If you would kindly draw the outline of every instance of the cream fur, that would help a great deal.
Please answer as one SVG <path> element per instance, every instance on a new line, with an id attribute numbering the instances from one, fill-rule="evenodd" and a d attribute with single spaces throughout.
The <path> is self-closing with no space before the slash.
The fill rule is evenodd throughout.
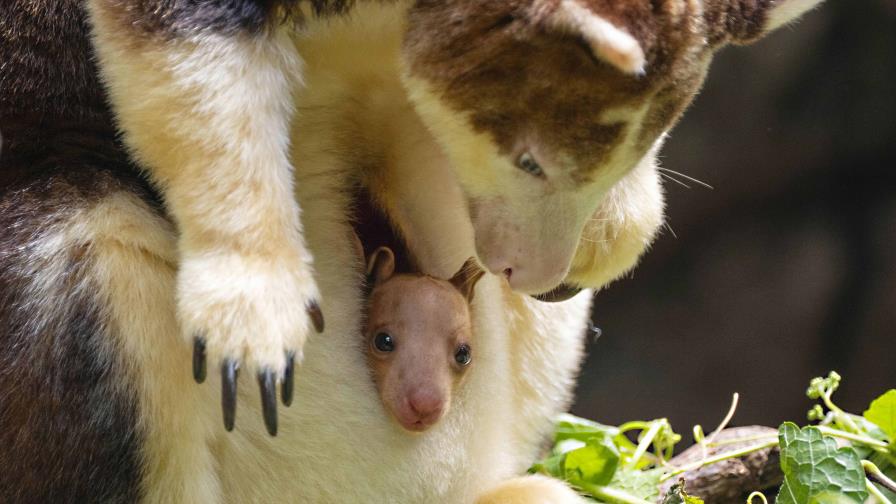
<path id="1" fill-rule="evenodd" d="M 577 503 L 585 504 L 589 501 L 578 495 L 567 486 L 557 480 L 541 476 L 525 477 L 510 479 L 478 498 L 474 503 L 479 504 L 528 504 Z"/>
<path id="2" fill-rule="evenodd" d="M 809 10 L 819 5 L 824 0 L 780 0 L 771 10 L 768 21 L 767 31 L 772 31 L 784 25 L 792 22 Z"/>
<path id="3" fill-rule="evenodd" d="M 97 356 L 100 361 L 113 362 L 122 367 L 129 379 L 121 385 L 130 388 L 139 398 L 141 426 L 146 438 L 143 447 L 144 476 L 143 487 L 146 502 L 213 502 L 220 496 L 213 457 L 207 447 L 210 436 L 219 426 L 214 399 L 193 383 L 189 371 L 189 349 L 177 335 L 173 297 L 175 253 L 174 234 L 170 224 L 159 217 L 135 196 L 121 191 L 106 197 L 91 207 L 78 210 L 59 224 L 45 231 L 34 247 L 36 253 L 31 259 L 42 266 L 31 275 L 28 299 L 35 299 L 35 309 L 24 307 L 35 314 L 33 331 L 39 332 L 42 322 L 60 318 L 51 311 L 67 309 L 70 302 L 60 298 L 64 293 L 85 290 L 102 306 L 107 307 L 105 329 L 112 337 L 107 342 L 107 357 Z M 85 248 L 84 256 L 90 258 L 89 283 L 78 287 L 65 286 L 59 279 L 67 265 L 66 250 Z"/>
<path id="4" fill-rule="evenodd" d="M 649 247 L 664 219 L 664 197 L 659 174 L 656 168 L 656 155 L 662 143 L 661 138 L 651 151 L 637 164 L 635 168 L 610 189 L 598 209 L 586 223 L 566 280 L 575 285 L 604 286 L 628 272 L 634 267 L 644 251 Z"/>
<path id="5" fill-rule="evenodd" d="M 134 155 L 164 191 L 167 207 L 178 225 L 180 264 L 176 287 L 180 331 L 188 341 L 198 335 L 205 336 L 213 370 L 219 358 L 238 358 L 251 375 L 260 368 L 284 369 L 286 349 L 300 352 L 310 328 L 303 306 L 319 297 L 302 234 L 298 207 L 292 195 L 293 182 L 288 154 L 288 125 L 293 111 L 291 93 L 301 68 L 295 49 L 283 30 L 255 37 L 229 37 L 204 34 L 160 44 L 156 41 L 139 39 L 105 11 L 106 0 L 89 1 L 97 52 L 117 117 Z"/>

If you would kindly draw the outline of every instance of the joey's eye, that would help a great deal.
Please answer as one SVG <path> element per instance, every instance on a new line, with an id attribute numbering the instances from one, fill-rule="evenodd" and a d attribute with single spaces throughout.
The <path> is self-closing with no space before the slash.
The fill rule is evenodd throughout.
<path id="1" fill-rule="evenodd" d="M 545 176 L 542 168 L 530 153 L 526 152 L 521 155 L 517 160 L 517 165 L 520 169 L 533 176 L 540 177 Z"/>
<path id="2" fill-rule="evenodd" d="M 374 345 L 377 350 L 386 353 L 391 352 L 395 349 L 395 344 L 392 336 L 387 333 L 382 332 L 375 334 L 374 341 Z"/>
<path id="3" fill-rule="evenodd" d="M 464 366 L 468 365 L 471 361 L 471 351 L 469 345 L 463 344 L 458 346 L 455 352 L 454 359 L 460 366 Z"/>

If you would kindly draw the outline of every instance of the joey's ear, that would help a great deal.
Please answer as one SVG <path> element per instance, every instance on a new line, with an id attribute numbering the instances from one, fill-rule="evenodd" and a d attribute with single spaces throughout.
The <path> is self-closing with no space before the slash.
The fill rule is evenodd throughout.
<path id="1" fill-rule="evenodd" d="M 395 260 L 393 252 L 387 247 L 378 247 L 371 255 L 368 261 L 367 268 L 367 275 L 373 285 L 377 285 L 387 280 L 393 276 L 395 269 Z"/>
<path id="2" fill-rule="evenodd" d="M 777 28 L 794 21 L 806 12 L 820 4 L 824 0 L 706 0 L 706 6 L 704 11 L 710 32 L 723 33 L 726 40 L 736 44 L 747 44 L 759 39 Z"/>
<path id="3" fill-rule="evenodd" d="M 550 29 L 580 38 L 588 44 L 596 58 L 612 65 L 624 73 L 633 74 L 640 74 L 644 73 L 645 55 L 639 42 L 622 27 L 615 25 L 576 0 L 559 0 L 553 10 L 545 18 L 546 26 Z"/>
<path id="4" fill-rule="evenodd" d="M 452 285 L 464 295 L 468 302 L 472 301 L 475 291 L 475 286 L 478 281 L 485 273 L 477 264 L 474 258 L 470 258 L 462 265 L 460 269 L 449 281 Z"/>

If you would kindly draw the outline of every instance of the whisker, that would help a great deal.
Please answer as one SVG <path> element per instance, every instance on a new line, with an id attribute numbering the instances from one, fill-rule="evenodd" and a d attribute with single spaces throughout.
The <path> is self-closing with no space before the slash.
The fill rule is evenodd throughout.
<path id="1" fill-rule="evenodd" d="M 691 189 L 691 187 L 685 183 L 669 175 L 662 172 L 660 172 L 660 175 L 666 179 L 676 183 L 686 188 L 687 189 Z"/>
<path id="2" fill-rule="evenodd" d="M 668 221 L 664 221 L 664 227 L 669 230 L 669 231 L 675 239 L 678 239 L 678 237 L 674 230 L 672 228 Z"/>
<path id="3" fill-rule="evenodd" d="M 661 171 L 677 175 L 686 179 L 687 180 L 695 183 L 711 190 L 714 190 L 714 187 L 707 183 L 700 180 L 677 171 L 661 167 L 657 168 Z"/>

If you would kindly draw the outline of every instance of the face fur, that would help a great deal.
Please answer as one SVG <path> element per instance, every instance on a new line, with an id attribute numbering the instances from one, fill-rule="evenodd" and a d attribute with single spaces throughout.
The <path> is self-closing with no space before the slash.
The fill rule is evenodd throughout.
<path id="1" fill-rule="evenodd" d="M 405 430 L 421 433 L 434 425 L 448 412 L 454 392 L 461 383 L 471 364 L 473 335 L 469 304 L 473 299 L 476 283 L 484 274 L 470 258 L 451 279 L 445 280 L 419 274 L 395 274 L 395 254 L 387 247 L 380 247 L 373 252 L 367 262 L 367 275 L 371 288 L 364 331 L 366 355 L 371 372 L 384 407 Z"/>
<path id="2" fill-rule="evenodd" d="M 433 426 L 449 409 L 454 391 L 459 385 L 472 362 L 472 337 L 469 313 L 466 300 L 449 282 L 428 277 L 411 275 L 396 275 L 374 287 L 369 303 L 365 348 L 372 373 L 384 406 L 403 428 L 412 432 L 421 432 Z"/>
<path id="3" fill-rule="evenodd" d="M 584 228 L 612 186 L 641 162 L 678 118 L 702 85 L 713 51 L 728 42 L 747 42 L 761 35 L 788 5 L 801 2 L 797 15 L 816 2 L 792 0 L 650 0 L 503 0 L 417 1 L 411 10 L 403 49 L 404 81 L 421 117 L 446 150 L 467 199 L 479 260 L 490 272 L 506 275 L 513 290 L 534 294 L 550 290 L 565 279 Z"/>

